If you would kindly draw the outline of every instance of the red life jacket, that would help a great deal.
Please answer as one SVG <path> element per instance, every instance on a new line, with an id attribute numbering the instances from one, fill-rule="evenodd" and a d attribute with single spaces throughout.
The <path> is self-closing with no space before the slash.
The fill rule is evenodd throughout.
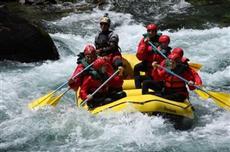
<path id="1" fill-rule="evenodd" d="M 187 98 L 189 95 L 188 91 L 186 87 L 186 83 L 180 79 L 175 76 L 168 74 L 167 74 L 165 78 L 165 93 L 168 94 L 176 93 L 184 96 Z M 181 75 L 183 77 L 184 77 L 182 73 Z"/>
<path id="2" fill-rule="evenodd" d="M 111 65 L 113 65 L 114 69 L 115 68 L 119 66 L 122 66 L 122 56 L 120 52 L 117 52 L 109 54 L 105 56 L 102 57 Z M 119 62 L 121 64 L 116 64 Z"/>
<path id="3" fill-rule="evenodd" d="M 155 53 L 151 50 L 153 50 L 151 45 L 148 42 L 144 41 L 146 40 L 144 39 L 148 37 L 148 33 L 144 33 L 146 34 L 143 34 L 143 38 L 141 40 L 138 45 L 137 53 L 136 54 L 137 58 L 141 61 L 146 61 L 152 63 L 153 61 L 153 57 L 151 56 Z M 151 43 L 157 47 L 161 44 L 159 42 L 159 38 L 161 34 L 162 33 L 157 33 L 157 34 L 154 38 L 149 41 L 153 42 Z"/>
<path id="4" fill-rule="evenodd" d="M 182 88 L 186 87 L 186 86 L 185 82 L 181 80 L 175 76 L 168 74 L 165 79 L 165 86 L 168 88 Z"/>
<path id="5" fill-rule="evenodd" d="M 90 71 L 86 76 L 85 75 L 81 86 L 80 95 L 81 99 L 84 100 L 88 97 L 86 96 L 94 92 L 97 88 L 101 86 L 103 82 L 109 78 L 115 71 L 114 71 L 112 66 L 103 58 L 105 57 L 100 57 L 95 60 L 93 65 L 92 67 L 95 71 L 99 73 L 97 75 L 101 78 L 96 78 L 94 74 L 93 76 Z M 99 90 L 97 94 L 94 95 L 98 96 L 97 95 L 101 96 L 105 95 L 106 96 L 108 92 L 108 88 L 121 88 L 123 83 L 123 79 L 121 77 L 117 76 L 115 76 L 103 87 Z M 102 69 L 100 68 L 105 67 L 106 71 L 105 70 L 102 74 Z"/>
<path id="6" fill-rule="evenodd" d="M 186 83 L 182 80 L 175 76 L 168 73 L 167 72 L 165 79 L 165 86 L 169 88 L 186 88 Z M 184 61 L 179 64 L 181 65 L 177 65 L 177 67 L 173 70 L 172 71 L 177 74 L 185 78 L 186 80 L 187 78 L 187 73 L 189 73 L 189 69 L 188 64 L 186 60 L 184 60 Z"/>
<path id="7" fill-rule="evenodd" d="M 76 75 L 83 70 L 85 69 L 83 68 L 85 68 L 83 64 L 79 64 L 74 71 L 71 77 L 72 78 L 74 78 L 74 83 L 71 84 L 70 87 L 71 88 L 75 90 L 76 91 L 77 91 L 79 87 L 82 83 L 83 77 L 84 77 L 84 73 L 81 74 L 76 77 L 74 76 Z"/>
<path id="8" fill-rule="evenodd" d="M 107 75 L 107 79 L 108 78 L 115 72 L 113 68 L 109 62 L 107 62 L 107 60 L 103 57 L 99 58 L 93 63 L 95 64 L 92 66 L 96 68 L 96 70 L 100 70 L 100 69 L 103 65 L 106 69 L 106 71 L 104 75 Z M 123 84 L 123 80 L 122 77 L 118 76 L 113 76 L 115 77 L 108 82 L 109 86 L 109 87 L 114 88 L 121 88 Z"/>
<path id="9" fill-rule="evenodd" d="M 86 76 L 85 76 L 83 80 L 83 82 L 80 89 L 80 98 L 83 100 L 87 99 L 87 97 L 88 95 L 93 93 L 103 82 L 99 80 L 95 79 L 90 75 Z M 107 88 L 108 86 L 106 85 L 100 89 L 95 95 L 99 94 L 104 95 L 102 94 L 106 95 L 107 93 Z"/>

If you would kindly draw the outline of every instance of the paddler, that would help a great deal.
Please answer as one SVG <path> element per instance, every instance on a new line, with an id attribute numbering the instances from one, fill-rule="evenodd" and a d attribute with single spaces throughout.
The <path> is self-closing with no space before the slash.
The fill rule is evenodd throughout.
<path id="1" fill-rule="evenodd" d="M 162 78 L 162 81 L 147 80 L 143 82 L 142 93 L 142 94 L 146 94 L 149 93 L 148 89 L 151 89 L 155 91 L 154 94 L 165 98 L 168 99 L 180 102 L 186 101 L 184 100 L 190 97 L 187 89 L 186 87 L 186 83 L 177 77 L 173 75 L 168 73 L 164 70 L 162 68 L 158 67 L 156 62 L 153 62 L 152 66 L 157 69 L 158 75 L 158 76 Z M 194 84 L 199 86 L 202 85 L 202 81 L 200 77 L 197 72 L 190 68 L 187 62 L 187 58 L 184 58 L 183 55 L 184 54 L 182 48 L 174 48 L 171 54 L 168 56 L 169 60 L 164 60 L 160 65 L 169 69 L 176 74 L 180 76 L 189 81 L 188 86 L 190 90 L 194 90 L 195 89 Z"/>
<path id="2" fill-rule="evenodd" d="M 84 49 L 84 52 L 79 54 L 78 63 L 77 61 L 78 64 L 70 79 L 68 83 L 71 89 L 72 87 L 76 92 L 80 86 L 80 96 L 83 101 L 87 98 L 91 98 L 90 99 L 87 103 L 91 108 L 105 103 L 111 101 L 116 100 L 125 96 L 127 95 L 123 92 L 122 87 L 123 81 L 121 72 L 123 72 L 122 69 L 121 69 L 119 74 L 114 77 L 111 81 L 110 80 L 106 86 L 107 87 L 102 88 L 98 93 L 93 96 L 89 96 L 94 91 L 110 76 L 114 73 L 113 67 L 105 59 L 101 57 L 97 57 L 96 50 L 94 46 L 90 44 L 87 44 Z M 93 63 L 91 67 L 76 78 L 74 77 L 77 73 L 81 72 L 84 68 L 88 67 L 91 63 Z"/>
<path id="3" fill-rule="evenodd" d="M 100 19 L 100 27 L 101 31 L 96 35 L 95 40 L 95 44 L 97 55 L 101 56 L 99 57 L 104 57 L 113 67 L 116 71 L 117 70 L 119 66 L 119 69 L 124 70 L 123 68 L 122 57 L 118 43 L 119 43 L 119 39 L 118 35 L 111 30 L 110 29 L 111 21 L 107 13 L 102 17 Z"/>
<path id="4" fill-rule="evenodd" d="M 141 88 L 141 84 L 144 79 L 151 79 L 152 67 L 152 63 L 153 61 L 157 61 L 157 63 L 160 63 L 163 59 L 164 61 L 164 57 L 158 53 L 155 49 L 157 49 L 160 51 L 167 57 L 170 53 L 171 48 L 168 46 L 170 42 L 170 40 L 169 36 L 165 35 L 161 35 L 161 33 L 158 33 L 158 26 L 152 23 L 148 25 L 147 24 L 146 30 L 147 28 L 147 33 L 143 34 L 143 37 L 139 43 L 136 55 L 137 57 L 141 62 L 135 65 L 134 70 L 135 87 L 137 88 Z M 145 72 L 145 76 L 143 78 L 140 74 L 141 71 Z"/>

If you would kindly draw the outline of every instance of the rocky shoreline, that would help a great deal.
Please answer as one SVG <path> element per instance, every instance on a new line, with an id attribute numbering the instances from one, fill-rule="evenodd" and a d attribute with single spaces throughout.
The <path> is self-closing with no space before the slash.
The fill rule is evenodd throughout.
<path id="1" fill-rule="evenodd" d="M 183 12 L 179 14 L 175 13 L 168 13 L 166 17 L 157 20 L 155 16 L 158 12 L 145 12 L 149 7 L 156 8 L 162 8 L 161 13 L 168 10 L 171 6 L 162 7 L 162 2 L 154 2 L 150 4 L 145 2 L 135 2 L 123 0 L 116 1 L 106 0 L 29 0 L 1 0 L 0 5 L 0 60 L 12 60 L 24 62 L 34 62 L 46 60 L 55 60 L 59 59 L 58 52 L 52 40 L 48 34 L 49 30 L 46 26 L 43 21 L 52 21 L 68 15 L 71 12 L 80 13 L 90 11 L 96 7 L 103 9 L 108 3 L 111 5 L 110 10 L 120 12 L 132 14 L 136 21 L 146 24 L 153 21 L 160 25 L 160 30 L 169 29 L 176 30 L 182 28 L 193 28 L 200 29 L 211 28 L 215 26 L 224 27 L 230 25 L 230 13 L 229 8 L 230 4 L 229 0 L 212 1 L 206 0 L 187 0 L 191 6 L 190 6 Z M 121 5 L 117 3 L 123 3 Z"/>
<path id="2" fill-rule="evenodd" d="M 59 54 L 57 49 L 55 46 L 53 41 L 46 30 L 43 20 L 55 20 L 67 15 L 71 12 L 76 12 L 80 13 L 89 10 L 91 10 L 97 6 L 102 4 L 103 1 L 97 0 L 89 1 L 89 3 L 72 3 L 78 1 L 73 1 L 65 2 L 54 0 L 21 0 L 12 2 L 12 1 L 6 0 L 0 1 L 0 61 L 6 60 L 10 60 L 22 62 L 34 62 L 46 60 L 59 60 Z"/>

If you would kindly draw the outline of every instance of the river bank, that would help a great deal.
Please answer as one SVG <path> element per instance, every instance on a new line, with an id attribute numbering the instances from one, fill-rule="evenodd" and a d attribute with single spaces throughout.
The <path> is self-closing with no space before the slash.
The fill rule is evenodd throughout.
<path id="1" fill-rule="evenodd" d="M 174 30 L 184 28 L 202 29 L 216 27 L 226 27 L 230 25 L 230 1 L 220 1 L 216 2 L 208 1 L 198 1 L 194 0 L 182 1 L 169 2 L 165 3 L 165 1 L 160 2 L 153 2 L 143 1 L 137 2 L 130 0 L 127 1 L 123 0 L 114 1 L 110 1 L 75 1 L 49 5 L 21 5 L 17 2 L 4 3 L 8 6 L 7 7 L 10 12 L 18 14 L 23 17 L 45 28 L 45 24 L 42 23 L 45 21 L 50 21 L 59 19 L 66 16 L 70 13 L 77 13 L 90 12 L 93 8 L 98 8 L 102 10 L 106 8 L 109 10 L 119 12 L 126 13 L 130 13 L 134 18 L 138 22 L 142 22 L 146 24 L 150 22 L 154 22 L 160 25 L 160 29 L 172 29 Z"/>
<path id="2" fill-rule="evenodd" d="M 130 114 L 124 113 L 119 113 L 101 114 L 94 116 L 76 106 L 74 99 L 74 92 L 70 91 L 64 95 L 60 102 L 55 108 L 49 107 L 35 111 L 28 110 L 27 104 L 38 98 L 55 89 L 62 84 L 67 81 L 76 66 L 76 55 L 83 50 L 85 43 L 93 43 L 96 33 L 99 28 L 98 20 L 104 13 L 108 12 L 113 22 L 114 31 L 119 34 L 120 41 L 119 44 L 123 53 L 135 53 L 139 41 L 146 30 L 144 26 L 148 21 L 157 21 L 158 19 L 149 19 L 143 22 L 141 21 L 146 15 L 141 13 L 137 16 L 129 13 L 121 13 L 123 10 L 111 11 L 113 4 L 111 3 L 102 7 L 103 9 L 97 7 L 81 13 L 67 13 L 67 16 L 50 18 L 44 21 L 44 27 L 49 33 L 60 53 L 60 60 L 32 63 L 22 63 L 7 61 L 0 61 L 0 151 L 5 151 L 9 152 L 22 151 L 28 152 L 35 151 L 45 151 L 49 152 L 64 151 L 99 152 L 103 151 L 118 152 L 191 152 L 197 151 L 208 152 L 230 152 L 230 147 L 229 143 L 230 139 L 230 117 L 229 112 L 221 109 L 211 100 L 202 100 L 194 93 L 190 91 L 190 101 L 194 108 L 197 118 L 193 125 L 192 129 L 185 131 L 176 130 L 171 124 L 161 117 L 152 117 L 138 112 Z M 213 24 L 219 27 L 203 29 L 189 28 L 170 29 L 170 27 L 164 29 L 159 23 L 161 32 L 170 36 L 171 40 L 170 47 L 182 47 L 185 51 L 185 56 L 195 62 L 204 65 L 199 72 L 202 78 L 204 84 L 208 89 L 226 92 L 230 93 L 230 64 L 229 60 L 230 52 L 230 27 L 222 27 L 218 24 Z M 157 13 L 161 16 L 167 15 L 168 10 L 173 11 L 175 14 L 186 13 L 188 7 L 186 1 L 177 1 L 168 8 L 166 7 Z M 162 6 L 169 6 L 169 0 L 160 2 Z M 136 1 L 132 4 L 136 6 L 143 4 L 140 1 Z M 147 9 L 146 3 L 140 10 Z M 131 1 L 129 0 L 130 6 L 130 11 L 132 11 Z M 206 20 L 204 17 L 198 20 Z M 39 17 L 44 19 L 42 15 Z"/>

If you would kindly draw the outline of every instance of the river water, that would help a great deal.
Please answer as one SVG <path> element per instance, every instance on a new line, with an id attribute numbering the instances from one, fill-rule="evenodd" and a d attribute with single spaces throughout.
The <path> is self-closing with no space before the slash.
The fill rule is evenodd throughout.
<path id="1" fill-rule="evenodd" d="M 50 33 L 61 55 L 61 59 L 57 61 L 50 61 L 35 63 L 22 63 L 7 61 L 0 63 L 0 151 L 49 151 L 53 152 L 60 151 L 72 151 L 97 152 L 106 151 L 118 152 L 122 151 L 133 152 L 174 152 L 182 151 L 191 152 L 197 151 L 210 152 L 230 152 L 230 117 L 229 112 L 225 111 L 217 106 L 212 100 L 202 100 L 195 93 L 190 92 L 191 102 L 194 106 L 197 119 L 192 129 L 185 131 L 175 130 L 171 123 L 167 123 L 162 117 L 150 117 L 137 112 L 132 114 L 122 113 L 100 114 L 96 116 L 92 116 L 87 112 L 75 106 L 74 99 L 74 94 L 72 90 L 66 94 L 55 108 L 48 107 L 35 111 L 31 111 L 27 108 L 27 104 L 32 100 L 40 97 L 49 91 L 54 89 L 66 81 L 76 66 L 76 56 L 83 48 L 86 43 L 93 43 L 95 35 L 99 28 L 98 19 L 106 12 L 108 12 L 114 24 L 113 29 L 119 34 L 120 40 L 119 44 L 122 49 L 123 53 L 135 53 L 137 45 L 142 35 L 145 31 L 144 24 L 136 21 L 134 16 L 128 13 L 119 13 L 114 11 L 104 10 L 103 11 L 96 8 L 92 11 L 79 14 L 73 13 L 59 20 L 46 22 L 47 26 L 55 32 Z M 181 29 L 174 31 L 165 29 L 160 32 L 171 36 L 171 47 L 181 47 L 185 50 L 185 54 L 191 61 L 199 63 L 203 65 L 200 74 L 203 80 L 204 85 L 209 89 L 230 93 L 230 27 L 221 28 L 217 27 L 202 30 L 192 29 Z"/>

